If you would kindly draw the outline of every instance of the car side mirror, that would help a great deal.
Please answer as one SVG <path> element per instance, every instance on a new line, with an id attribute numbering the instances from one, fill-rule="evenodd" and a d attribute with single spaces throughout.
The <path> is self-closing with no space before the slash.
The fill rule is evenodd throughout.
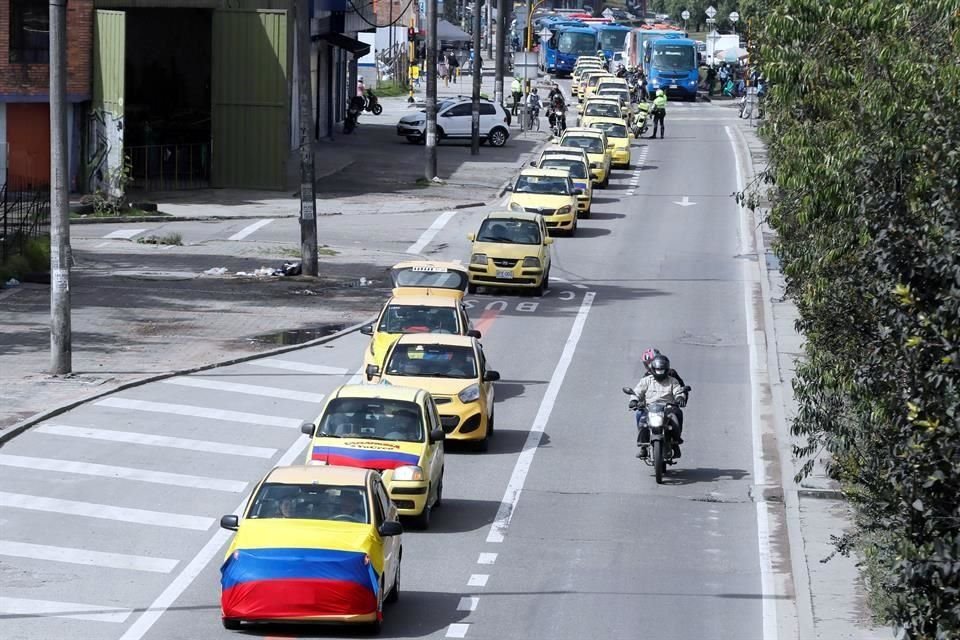
<path id="1" fill-rule="evenodd" d="M 368 324 L 361 327 L 359 331 L 362 335 L 373 336 L 373 324 Z"/>
<path id="2" fill-rule="evenodd" d="M 581 189 L 574 189 L 573 191 L 573 195 L 578 196 L 583 194 L 585 192 Z"/>
<path id="3" fill-rule="evenodd" d="M 487 370 L 484 375 L 483 380 L 486 382 L 493 382 L 500 381 L 501 377 L 498 371 L 492 370 Z"/>
<path id="4" fill-rule="evenodd" d="M 475 241 L 476 235 L 475 233 L 470 233 L 466 236 L 468 240 L 472 242 Z"/>
<path id="5" fill-rule="evenodd" d="M 386 521 L 379 526 L 378 532 L 381 537 L 391 537 L 401 535 L 403 532 L 403 528 L 400 522 L 396 521 Z"/>
<path id="6" fill-rule="evenodd" d="M 479 330 L 473 329 L 471 329 L 466 332 L 465 336 L 472 337 L 478 339 L 482 339 L 482 334 Z"/>
<path id="7" fill-rule="evenodd" d="M 429 439 L 431 443 L 441 442 L 445 440 L 446 433 L 441 429 L 435 429 L 429 433 Z"/>
<path id="8" fill-rule="evenodd" d="M 536 161 L 532 161 L 528 164 L 533 167 L 537 167 L 537 163 Z"/>
<path id="9" fill-rule="evenodd" d="M 544 240 L 544 244 L 547 245 L 552 245 L 554 241 L 555 240 L 551 237 L 546 237 Z"/>
<path id="10" fill-rule="evenodd" d="M 380 375 L 380 367 L 374 364 L 369 364 L 366 368 L 365 372 L 367 380 L 370 381 L 374 377 Z"/>
<path id="11" fill-rule="evenodd" d="M 301 433 L 309 436 L 313 436 L 315 429 L 314 423 L 310 422 L 303 422 L 301 426 Z"/>
<path id="12" fill-rule="evenodd" d="M 220 522 L 220 527 L 228 530 L 237 531 L 239 527 L 239 517 L 234 514 L 229 514 L 221 517 Z"/>
<path id="13" fill-rule="evenodd" d="M 512 192 L 514 189 L 512 185 L 507 185 L 504 190 L 506 192 Z M 530 163 L 534 166 L 536 166 L 535 163 Z"/>
<path id="14" fill-rule="evenodd" d="M 550 143 L 553 144 L 559 144 L 560 142 L 560 138 L 554 136 L 550 138 Z"/>

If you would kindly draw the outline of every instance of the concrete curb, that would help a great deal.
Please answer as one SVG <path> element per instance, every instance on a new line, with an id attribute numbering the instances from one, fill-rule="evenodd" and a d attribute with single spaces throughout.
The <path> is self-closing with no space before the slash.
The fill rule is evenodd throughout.
<path id="1" fill-rule="evenodd" d="M 214 220 L 272 219 L 296 218 L 296 215 L 269 215 L 247 216 L 223 216 L 219 215 L 209 216 L 179 216 L 170 215 L 166 216 L 149 216 L 93 218 L 71 219 L 70 224 L 128 224 L 142 222 L 154 223 L 159 222 L 209 221 Z"/>
<path id="2" fill-rule="evenodd" d="M 353 325 L 335 333 L 300 344 L 281 347 L 257 354 L 251 354 L 209 364 L 157 374 L 124 383 L 105 391 L 60 406 L 34 415 L 16 424 L 0 433 L 0 447 L 22 433 L 39 423 L 62 414 L 77 407 L 117 392 L 165 379 L 242 363 L 328 343 L 359 330 L 363 326 L 375 320 L 376 315 L 360 323 Z"/>
<path id="3" fill-rule="evenodd" d="M 469 202 L 471 203 L 466 203 L 455 205 L 452 209 L 463 209 L 470 208 L 487 206 L 487 202 Z"/>
<path id="4" fill-rule="evenodd" d="M 762 223 L 754 220 L 754 235 L 760 279 L 764 323 L 767 345 L 767 368 L 772 396 L 777 440 L 777 449 L 781 474 L 780 481 L 782 488 L 793 585 L 798 637 L 802 639 L 816 637 L 809 571 L 801 525 L 799 499 L 801 495 L 794 478 L 792 450 L 786 417 L 784 392 L 777 348 L 776 329 L 770 292 L 769 271 L 766 260 L 767 248 L 763 240 Z M 749 173 L 744 181 L 748 184 L 755 175 L 752 150 L 739 127 L 731 127 L 746 155 Z"/>

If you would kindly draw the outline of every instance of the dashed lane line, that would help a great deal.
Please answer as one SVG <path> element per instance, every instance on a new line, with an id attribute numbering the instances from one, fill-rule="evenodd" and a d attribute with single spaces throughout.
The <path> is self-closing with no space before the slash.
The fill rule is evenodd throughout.
<path id="1" fill-rule="evenodd" d="M 465 638 L 469 629 L 470 625 L 465 623 L 451 623 L 449 626 L 445 636 L 449 638 Z"/>
<path id="2" fill-rule="evenodd" d="M 255 425 L 294 428 L 298 428 L 303 424 L 303 420 L 228 410 L 215 409 L 197 406 L 119 398 L 106 398 L 95 403 L 96 406 L 134 410 L 157 413 L 179 415 Z"/>
<path id="3" fill-rule="evenodd" d="M 314 403 L 321 403 L 325 398 L 324 394 L 271 387 L 214 380 L 208 378 L 192 376 L 186 376 L 162 380 L 161 383 L 174 385 L 258 396 Z"/>
<path id="4" fill-rule="evenodd" d="M 461 597 L 457 607 L 457 611 L 461 611 L 472 612 L 476 610 L 479 603 L 479 597 L 471 596 Z"/>
<path id="5" fill-rule="evenodd" d="M 8 597 L 0 596 L 0 617 L 9 616 L 52 617 L 112 623 L 124 623 L 131 614 L 133 610 L 106 606 L 67 602 Z"/>
<path id="6" fill-rule="evenodd" d="M 59 459 L 0 454 L 0 466 L 33 470 L 139 481 L 149 483 L 239 493 L 247 488 L 247 482 L 241 481 L 225 480 L 200 476 L 116 466 Z"/>
<path id="7" fill-rule="evenodd" d="M 468 580 L 467 586 L 476 587 L 485 587 L 489 579 L 489 574 L 472 574 Z"/>
<path id="8" fill-rule="evenodd" d="M 73 515 L 101 519 L 163 527 L 205 531 L 215 522 L 213 518 L 114 506 L 101 504 L 6 492 L 0 492 L 0 506 L 4 507 L 55 513 L 59 515 Z"/>
<path id="9" fill-rule="evenodd" d="M 72 437 L 139 445 L 207 452 L 222 455 L 232 455 L 268 459 L 272 458 L 278 451 L 274 448 L 250 446 L 150 434 L 144 434 L 95 428 L 53 424 L 39 426 L 34 432 L 60 437 Z"/>
<path id="10" fill-rule="evenodd" d="M 178 560 L 117 553 L 104 552 L 73 548 L 27 543 L 0 539 L 0 556 L 23 558 L 108 568 L 160 573 L 169 573 L 178 564 Z"/>
<path id="11" fill-rule="evenodd" d="M 121 229 L 113 231 L 103 236 L 104 239 L 126 239 L 128 240 L 137 235 L 148 230 L 144 228 L 139 228 L 137 229 Z"/>
<path id="12" fill-rule="evenodd" d="M 479 554 L 477 564 L 491 565 L 495 563 L 499 553 L 485 552 Z"/>

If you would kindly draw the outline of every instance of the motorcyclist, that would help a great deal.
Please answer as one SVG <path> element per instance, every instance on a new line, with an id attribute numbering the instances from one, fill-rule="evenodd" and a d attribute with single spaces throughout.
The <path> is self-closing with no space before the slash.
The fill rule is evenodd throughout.
<path id="1" fill-rule="evenodd" d="M 563 132 L 566 128 L 566 121 L 565 117 L 566 109 L 566 104 L 563 95 L 558 86 L 554 85 L 549 95 L 548 101 L 549 105 L 548 115 L 549 123 L 552 129 L 559 120 L 559 131 Z"/>
<path id="2" fill-rule="evenodd" d="M 623 64 L 619 64 L 617 68 L 616 75 L 618 78 L 622 78 L 626 77 L 627 73 L 625 66 Z"/>
<path id="3" fill-rule="evenodd" d="M 659 349 L 655 348 L 649 348 L 642 353 L 642 362 L 646 371 L 645 376 L 652 376 L 651 365 L 654 359 L 658 356 L 663 355 Z M 685 383 L 680 375 L 674 368 L 669 368 L 668 375 L 674 378 L 679 382 L 681 386 L 685 386 Z"/>
<path id="4" fill-rule="evenodd" d="M 683 443 L 682 434 L 683 423 L 682 414 L 678 409 L 686 406 L 687 392 L 683 384 L 670 374 L 671 369 L 669 359 L 660 353 L 652 359 L 649 366 L 650 374 L 641 378 L 634 389 L 639 401 L 639 408 L 645 407 L 655 402 L 660 401 L 668 403 L 667 418 L 673 420 L 676 428 L 676 438 L 673 443 L 673 458 L 679 458 L 681 454 L 679 445 Z M 642 428 L 638 434 L 638 445 L 642 448 L 636 457 L 646 457 L 649 440 L 649 431 Z M 639 426 L 641 416 L 639 412 L 637 418 Z"/>

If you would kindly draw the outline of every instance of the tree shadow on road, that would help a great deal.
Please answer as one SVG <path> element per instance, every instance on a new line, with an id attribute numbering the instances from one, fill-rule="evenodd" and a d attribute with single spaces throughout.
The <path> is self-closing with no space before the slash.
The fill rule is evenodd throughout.
<path id="1" fill-rule="evenodd" d="M 681 468 L 670 470 L 664 477 L 664 484 L 678 486 L 702 483 L 708 483 L 723 479 L 739 480 L 749 475 L 748 471 L 741 469 L 728 469 L 705 467 L 707 468 Z"/>

